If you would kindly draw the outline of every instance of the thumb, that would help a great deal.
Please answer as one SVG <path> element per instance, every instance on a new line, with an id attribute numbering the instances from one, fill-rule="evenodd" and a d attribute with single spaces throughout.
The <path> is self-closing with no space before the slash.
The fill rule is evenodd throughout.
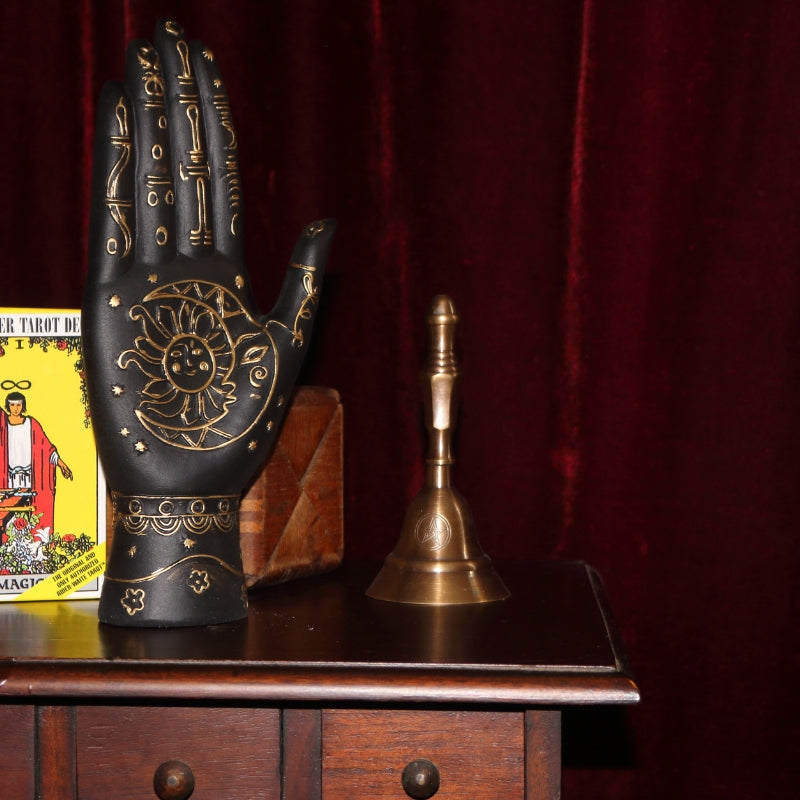
<path id="1" fill-rule="evenodd" d="M 311 223 L 304 229 L 297 241 L 292 254 L 282 288 L 277 301 L 269 315 L 269 323 L 278 325 L 290 333 L 294 347 L 302 347 L 310 335 L 315 316 L 329 250 L 336 227 L 336 220 L 327 219 Z"/>

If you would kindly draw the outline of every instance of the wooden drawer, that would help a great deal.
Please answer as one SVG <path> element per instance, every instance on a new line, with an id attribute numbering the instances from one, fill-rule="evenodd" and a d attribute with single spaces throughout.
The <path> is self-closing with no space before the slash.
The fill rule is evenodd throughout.
<path id="1" fill-rule="evenodd" d="M 0 771 L 0 796 L 11 798 L 25 798 L 34 796 L 34 710 L 33 706 L 13 705 L 0 705 L 0 731 L 2 731 L 2 767 Z"/>
<path id="2" fill-rule="evenodd" d="M 524 796 L 524 716 L 522 712 L 390 710 L 385 711 L 328 709 L 322 712 L 322 783 L 324 800 L 349 800 L 358 796 L 375 800 L 406 800 L 409 796 L 402 786 L 402 776 L 407 764 L 422 759 L 432 762 L 438 770 L 440 784 L 435 796 L 436 800 L 521 800 Z"/>
<path id="3" fill-rule="evenodd" d="M 153 785 L 154 774 L 161 764 L 171 760 L 180 760 L 190 767 L 196 784 L 191 800 L 245 800 L 280 797 L 280 713 L 277 709 L 89 706 L 78 708 L 76 729 L 78 790 L 79 800 L 142 800 L 156 797 Z"/>

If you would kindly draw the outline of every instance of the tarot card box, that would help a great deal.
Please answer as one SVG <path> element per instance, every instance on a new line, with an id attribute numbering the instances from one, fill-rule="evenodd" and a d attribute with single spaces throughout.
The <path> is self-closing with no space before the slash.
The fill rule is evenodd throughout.
<path id="1" fill-rule="evenodd" d="M 105 565 L 105 485 L 97 454 L 89 416 L 80 338 L 80 311 L 70 310 L 0 308 L 0 601 L 90 599 L 98 597 Z"/>

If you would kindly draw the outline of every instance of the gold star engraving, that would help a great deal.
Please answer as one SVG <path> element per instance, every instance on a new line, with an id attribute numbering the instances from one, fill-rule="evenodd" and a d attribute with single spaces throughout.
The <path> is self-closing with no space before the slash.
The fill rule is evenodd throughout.
<path id="1" fill-rule="evenodd" d="M 266 428 L 268 432 L 273 430 L 274 426 L 274 423 L 271 419 L 270 421 L 268 421 Z"/>
<path id="2" fill-rule="evenodd" d="M 183 545 L 185 549 L 189 550 L 193 548 L 196 544 L 195 540 L 192 539 L 187 537 L 187 538 L 183 540 Z"/>
<path id="3" fill-rule="evenodd" d="M 145 442 L 139 439 L 134 446 L 134 448 L 138 453 L 142 453 L 147 452 L 148 448 Z"/>
<path id="4" fill-rule="evenodd" d="M 108 301 L 108 305 L 112 308 L 116 308 L 120 306 L 122 301 L 118 295 L 115 294 L 110 297 Z"/>
<path id="5" fill-rule="evenodd" d="M 111 388 L 112 394 L 117 397 L 121 396 L 124 392 L 124 388 L 118 384 L 114 384 Z"/>
<path id="6" fill-rule="evenodd" d="M 250 452 L 254 452 L 257 448 L 257 441 L 255 440 L 251 440 L 248 444 L 248 449 Z"/>
<path id="7" fill-rule="evenodd" d="M 147 281 L 151 284 L 153 284 L 157 283 L 158 279 L 158 275 L 155 273 L 150 273 L 148 276 Z"/>
<path id="8" fill-rule="evenodd" d="M 216 77 L 213 81 L 213 86 L 218 89 L 222 87 L 222 83 L 221 79 L 217 78 Z"/>
<path id="9" fill-rule="evenodd" d="M 214 62 L 214 57 L 213 53 L 210 49 L 206 48 L 203 51 L 203 55 L 206 60 L 210 62 Z"/>
<path id="10" fill-rule="evenodd" d="M 283 406 L 285 402 L 285 399 L 283 395 L 282 395 L 277 398 L 277 403 L 276 403 L 279 408 Z"/>
<path id="11" fill-rule="evenodd" d="M 244 285 L 244 278 L 240 275 L 236 275 L 235 280 L 235 284 L 237 288 L 241 289 Z"/>
<path id="12" fill-rule="evenodd" d="M 130 433 L 129 429 L 126 427 L 122 427 L 119 432 L 121 436 L 126 437 L 128 437 Z"/>
<path id="13" fill-rule="evenodd" d="M 127 550 L 127 554 L 129 558 L 134 558 L 137 552 L 137 548 L 135 544 Z"/>

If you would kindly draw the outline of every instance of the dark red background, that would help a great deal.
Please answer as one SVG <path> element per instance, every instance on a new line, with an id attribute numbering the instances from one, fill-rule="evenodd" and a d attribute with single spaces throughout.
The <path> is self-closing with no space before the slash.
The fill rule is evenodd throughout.
<path id="1" fill-rule="evenodd" d="M 798 374 L 800 122 L 800 7 L 794 1 L 568 0 L 176 2 L 43 1 L 7 4 L 2 11 L 2 305 L 78 306 L 82 292 L 94 103 L 103 80 L 122 76 L 126 40 L 151 36 L 156 17 L 173 15 L 214 50 L 226 79 L 237 124 L 248 217 L 249 266 L 265 310 L 275 297 L 295 237 L 306 222 L 330 214 L 340 220 L 305 382 L 337 387 L 346 409 L 347 557 L 383 558 L 395 541 L 406 503 L 420 485 L 424 444 L 416 380 L 426 343 L 425 312 L 434 293 L 451 293 L 461 314 L 460 345 L 465 381 L 458 445 L 457 483 L 470 500 L 486 550 L 495 558 L 586 559 L 602 572 L 643 693 L 642 706 L 625 711 L 584 712 L 566 716 L 565 798 L 783 798 L 796 789 L 797 701 L 797 600 Z"/>

